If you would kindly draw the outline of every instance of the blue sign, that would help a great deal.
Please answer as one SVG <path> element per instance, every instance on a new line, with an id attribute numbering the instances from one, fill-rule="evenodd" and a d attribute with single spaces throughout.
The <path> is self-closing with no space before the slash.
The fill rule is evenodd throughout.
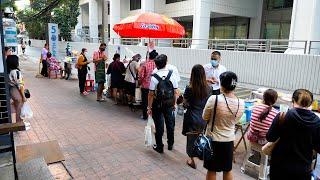
<path id="1" fill-rule="evenodd" d="M 58 49 L 58 25 L 53 23 L 48 23 L 49 37 L 49 49 L 53 56 L 56 57 L 57 57 Z"/>

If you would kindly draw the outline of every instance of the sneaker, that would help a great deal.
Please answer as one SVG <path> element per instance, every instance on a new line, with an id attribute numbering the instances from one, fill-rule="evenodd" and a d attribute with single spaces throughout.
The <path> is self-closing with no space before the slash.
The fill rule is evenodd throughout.
<path id="1" fill-rule="evenodd" d="M 89 95 L 89 93 L 85 91 L 84 90 L 83 95 L 85 95 L 85 96 Z"/>
<path id="2" fill-rule="evenodd" d="M 163 149 L 164 148 L 157 147 L 155 144 L 153 147 L 153 150 L 161 154 L 164 152 Z"/>

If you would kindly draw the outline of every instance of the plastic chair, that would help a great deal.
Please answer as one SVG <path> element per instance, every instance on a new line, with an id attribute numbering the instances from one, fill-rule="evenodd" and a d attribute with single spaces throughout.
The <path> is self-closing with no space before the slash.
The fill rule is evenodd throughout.
<path id="1" fill-rule="evenodd" d="M 267 179 L 269 172 L 270 167 L 268 164 L 268 156 L 263 154 L 262 151 L 262 145 L 255 143 L 250 143 L 250 146 L 248 151 L 247 152 L 241 168 L 241 172 L 244 173 L 249 174 L 253 174 L 258 175 L 258 179 L 261 180 L 267 180 Z M 260 153 L 260 160 L 259 164 L 256 163 L 249 160 L 252 155 L 253 155 L 253 151 Z"/>

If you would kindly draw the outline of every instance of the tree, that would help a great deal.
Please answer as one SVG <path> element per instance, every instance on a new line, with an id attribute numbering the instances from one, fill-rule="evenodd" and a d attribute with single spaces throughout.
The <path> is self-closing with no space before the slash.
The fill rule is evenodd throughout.
<path id="1" fill-rule="evenodd" d="M 77 24 L 77 18 L 80 14 L 79 7 L 79 0 L 60 0 L 57 7 L 52 8 L 48 8 L 50 9 L 44 13 L 46 14 L 39 17 L 34 18 L 38 13 L 42 11 L 49 6 L 48 4 L 52 3 L 58 0 L 33 0 L 31 5 L 31 9 L 26 10 L 18 12 L 18 17 L 20 21 L 25 22 L 27 30 L 31 38 L 44 39 L 47 29 L 47 23 L 51 22 L 53 23 L 57 23 L 59 27 L 60 31 L 60 36 L 66 40 L 71 40 L 71 32 Z"/>
<path id="2" fill-rule="evenodd" d="M 71 39 L 71 31 L 73 30 L 77 23 L 77 18 L 80 14 L 79 5 L 79 0 L 65 0 L 62 5 L 58 8 L 56 8 L 52 11 L 54 12 L 53 18 L 53 22 L 57 23 L 59 27 L 60 31 L 60 36 L 65 40 L 70 41 Z"/>

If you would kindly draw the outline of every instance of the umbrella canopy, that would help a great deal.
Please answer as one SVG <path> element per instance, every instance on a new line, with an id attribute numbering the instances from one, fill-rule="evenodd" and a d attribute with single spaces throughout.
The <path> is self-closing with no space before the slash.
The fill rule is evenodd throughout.
<path id="1" fill-rule="evenodd" d="M 159 14 L 147 12 L 148 13 L 142 13 L 132 16 L 130 16 L 124 19 L 118 24 L 114 25 L 113 30 L 117 33 L 122 37 L 143 38 L 182 38 L 185 34 L 185 28 L 173 19 Z"/>

